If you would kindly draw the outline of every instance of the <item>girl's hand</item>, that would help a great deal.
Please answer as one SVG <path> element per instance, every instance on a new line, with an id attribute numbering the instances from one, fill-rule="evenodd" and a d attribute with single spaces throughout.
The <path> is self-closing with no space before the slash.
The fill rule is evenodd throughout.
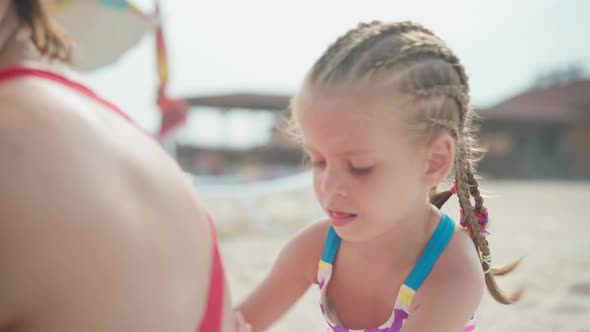
<path id="1" fill-rule="evenodd" d="M 250 324 L 246 321 L 243 315 L 240 311 L 235 311 L 234 314 L 234 319 L 235 331 L 238 332 L 251 332 L 252 328 Z"/>

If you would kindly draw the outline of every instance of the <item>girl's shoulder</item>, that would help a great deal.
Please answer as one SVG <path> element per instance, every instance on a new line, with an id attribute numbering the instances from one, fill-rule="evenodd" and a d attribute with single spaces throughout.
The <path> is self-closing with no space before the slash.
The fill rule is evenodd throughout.
<path id="1" fill-rule="evenodd" d="M 302 269 L 307 280 L 311 283 L 317 283 L 317 267 L 322 255 L 325 241 L 330 225 L 326 218 L 315 221 L 298 232 L 290 239 L 282 250 L 279 259 L 285 260 L 295 264 Z"/>
<path id="2" fill-rule="evenodd" d="M 301 230 L 295 235 L 293 239 L 298 238 L 298 241 L 302 241 L 309 242 L 309 244 L 320 244 L 323 249 L 324 243 L 331 225 L 327 218 L 322 218 L 314 221 L 310 224 Z"/>
<path id="3" fill-rule="evenodd" d="M 480 302 L 485 286 L 484 275 L 480 259 L 470 236 L 466 230 L 461 227 L 456 227 L 453 235 L 447 246 L 438 259 L 416 296 L 416 300 L 414 304 L 419 307 L 421 303 L 429 302 L 433 298 L 437 298 L 441 299 L 446 298 L 450 301 L 464 303 L 468 306 Z"/>

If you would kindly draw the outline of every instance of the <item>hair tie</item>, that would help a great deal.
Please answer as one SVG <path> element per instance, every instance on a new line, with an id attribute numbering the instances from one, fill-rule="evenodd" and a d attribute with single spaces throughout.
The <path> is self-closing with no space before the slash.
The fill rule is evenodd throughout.
<path id="1" fill-rule="evenodd" d="M 452 185 L 450 189 L 450 191 L 453 195 L 457 194 L 456 179 L 454 179 Z"/>
<path id="2" fill-rule="evenodd" d="M 478 220 L 478 222 L 481 227 L 484 234 L 488 235 L 490 234 L 486 229 L 487 225 L 489 221 L 489 214 L 487 208 L 484 207 L 482 211 L 480 212 L 475 206 L 473 209 L 474 213 Z M 466 227 L 467 227 L 464 214 L 462 209 L 460 209 L 460 222 L 461 226 Z"/>
<path id="3" fill-rule="evenodd" d="M 431 188 L 430 192 L 430 196 L 431 198 L 439 193 L 440 185 L 440 184 L 436 186 Z M 456 194 L 457 194 L 456 184 L 456 180 L 453 180 L 453 182 L 452 186 L 449 190 L 453 195 Z"/>
<path id="4" fill-rule="evenodd" d="M 484 270 L 484 274 L 485 274 L 489 273 L 492 269 L 492 254 L 490 253 L 486 255 L 483 255 L 481 259 L 482 263 L 488 264 L 487 265 L 488 267 Z"/>
<path id="5" fill-rule="evenodd" d="M 438 185 L 436 186 L 432 188 L 431 188 L 429 197 L 431 198 L 435 196 L 439 193 L 438 191 L 440 187 L 440 185 Z"/>
<path id="6" fill-rule="evenodd" d="M 486 229 L 489 219 L 489 214 L 487 208 L 483 207 L 483 210 L 480 212 L 475 206 L 473 209 L 475 214 L 482 229 L 482 232 L 487 235 L 490 234 Z M 467 227 L 464 216 L 463 209 L 460 209 L 460 222 L 461 226 L 465 228 Z M 456 179 L 455 179 L 449 191 L 453 194 L 457 194 L 457 190 Z"/>

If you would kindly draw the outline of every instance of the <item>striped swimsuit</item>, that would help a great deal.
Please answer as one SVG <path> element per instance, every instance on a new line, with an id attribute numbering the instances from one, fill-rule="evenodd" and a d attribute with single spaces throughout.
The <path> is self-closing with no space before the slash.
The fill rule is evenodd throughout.
<path id="1" fill-rule="evenodd" d="M 357 330 L 351 330 L 338 325 L 338 320 L 329 312 L 329 308 L 326 304 L 326 290 L 332 275 L 334 261 L 336 257 L 341 241 L 333 227 L 330 227 L 326 240 L 322 257 L 318 265 L 318 271 L 317 278 L 321 292 L 320 307 L 325 320 L 334 332 L 396 332 L 400 331 L 405 321 L 409 316 L 412 299 L 428 275 L 440 255 L 450 240 L 454 232 L 455 224 L 451 218 L 442 213 L 441 219 L 436 229 L 432 235 L 422 254 L 399 291 L 395 303 L 392 314 L 388 320 L 379 327 Z M 474 331 L 476 318 L 475 313 L 462 331 L 466 332 Z"/>

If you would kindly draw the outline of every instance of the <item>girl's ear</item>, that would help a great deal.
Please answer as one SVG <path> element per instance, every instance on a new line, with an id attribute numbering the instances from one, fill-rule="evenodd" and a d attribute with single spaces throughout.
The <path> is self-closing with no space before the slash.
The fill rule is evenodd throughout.
<path id="1" fill-rule="evenodd" d="M 433 141 L 428 149 L 427 148 L 424 169 L 424 174 L 427 185 L 431 188 L 436 186 L 448 176 L 453 165 L 455 154 L 455 143 L 452 137 L 446 133 L 440 135 Z"/>

